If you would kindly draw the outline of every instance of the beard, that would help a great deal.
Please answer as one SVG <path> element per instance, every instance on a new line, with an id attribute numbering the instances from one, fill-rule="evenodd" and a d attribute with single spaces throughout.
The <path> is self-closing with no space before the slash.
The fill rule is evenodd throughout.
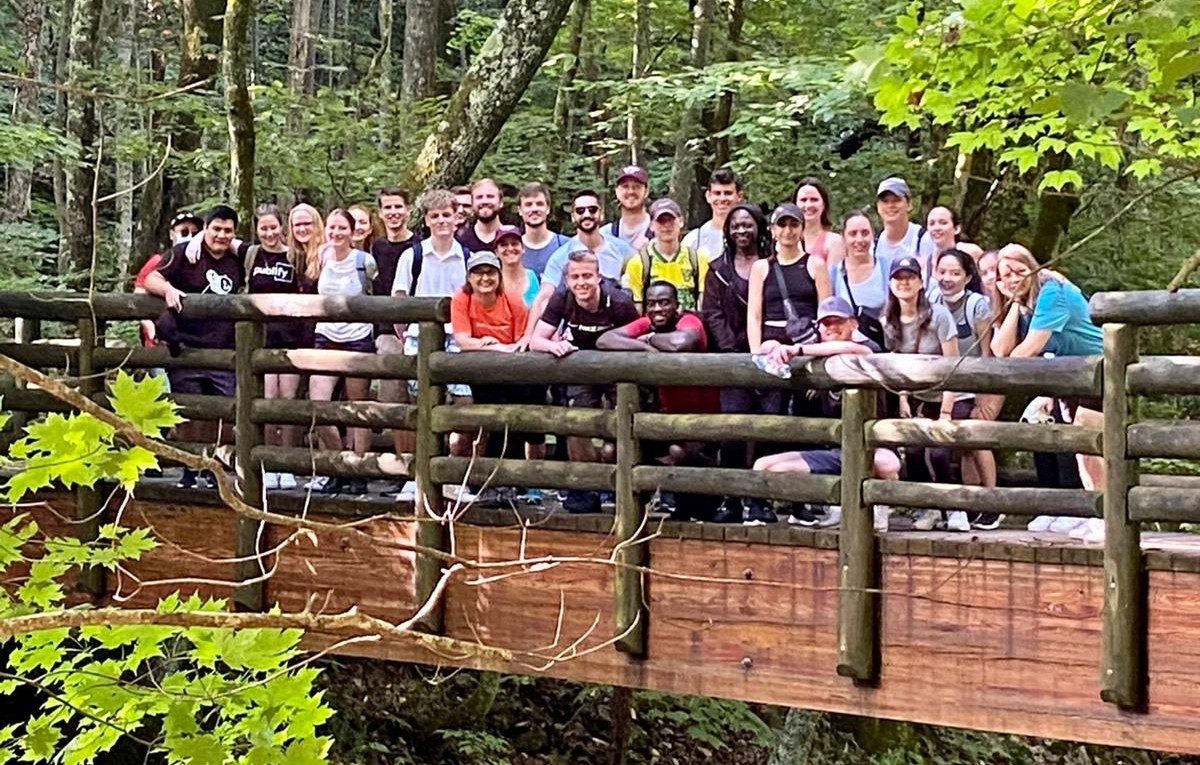
<path id="1" fill-rule="evenodd" d="M 475 217 L 477 221 L 489 223 L 497 218 L 497 210 L 489 206 L 475 208 Z"/>

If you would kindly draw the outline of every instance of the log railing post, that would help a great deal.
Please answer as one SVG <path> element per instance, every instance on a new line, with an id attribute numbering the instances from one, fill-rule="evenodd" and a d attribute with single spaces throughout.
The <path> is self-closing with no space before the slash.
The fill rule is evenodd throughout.
<path id="1" fill-rule="evenodd" d="M 254 353 L 265 345 L 265 325 L 252 321 L 239 321 L 236 325 L 235 373 L 236 377 L 235 411 L 236 471 L 243 498 L 249 505 L 261 509 L 263 505 L 263 486 L 262 465 L 253 458 L 254 450 L 265 443 L 265 427 L 252 419 L 253 402 L 264 397 L 263 377 L 253 371 L 252 358 Z M 246 517 L 238 517 L 236 535 L 236 577 L 239 582 L 255 581 L 251 584 L 241 584 L 235 589 L 234 600 L 238 608 L 249 611 L 262 611 L 265 604 L 265 584 L 261 579 L 264 567 L 259 542 L 261 522 Z"/>
<path id="2" fill-rule="evenodd" d="M 441 453 L 442 438 L 433 428 L 433 410 L 444 402 L 445 387 L 433 384 L 430 364 L 432 353 L 444 350 L 445 338 L 444 324 L 437 322 L 424 322 L 419 325 L 417 377 L 417 436 L 414 459 L 414 476 L 417 487 L 415 514 L 417 520 L 416 543 L 421 546 L 443 551 L 449 551 L 449 529 L 444 519 L 445 513 L 442 485 L 434 483 L 432 475 L 432 459 Z M 439 581 L 443 574 L 443 561 L 434 555 L 418 553 L 416 560 L 415 583 L 415 603 L 417 608 L 422 608 L 435 593 Z M 427 633 L 440 634 L 444 628 L 444 600 L 434 605 L 418 626 Z"/>
<path id="3" fill-rule="evenodd" d="M 103 382 L 93 362 L 98 333 L 97 323 L 92 319 L 88 318 L 77 321 L 77 332 L 79 343 L 76 374 L 79 380 L 78 391 L 90 399 L 103 388 Z M 101 524 L 102 506 L 100 491 L 96 486 L 78 486 L 76 493 L 76 517 L 79 522 L 77 533 L 83 543 L 93 543 L 98 539 Z M 105 594 L 105 570 L 98 566 L 87 566 L 80 571 L 79 586 L 93 598 L 99 598 Z"/>
<path id="4" fill-rule="evenodd" d="M 640 443 L 635 436 L 634 420 L 640 406 L 638 385 L 631 383 L 618 383 L 616 399 L 616 448 L 614 541 L 618 547 L 614 574 L 615 610 L 615 633 L 621 636 L 616 643 L 617 650 L 636 657 L 645 657 L 647 652 L 647 611 L 645 603 L 643 573 L 630 566 L 645 567 L 650 562 L 646 542 L 638 540 L 644 516 L 644 507 L 639 494 L 634 488 L 633 470 L 640 460 Z"/>
<path id="5" fill-rule="evenodd" d="M 1104 560 L 1104 602 L 1102 632 L 1101 698 L 1124 709 L 1141 710 L 1146 708 L 1147 678 L 1146 575 L 1140 543 L 1140 525 L 1129 517 L 1128 496 L 1130 487 L 1137 484 L 1137 461 L 1128 458 L 1127 437 L 1130 418 L 1130 403 L 1127 385 L 1127 367 L 1137 360 L 1137 326 L 1124 324 L 1105 324 L 1104 329 L 1103 395 L 1104 422 L 1103 445 L 1106 480 L 1102 488 L 1105 535 Z"/>
<path id="6" fill-rule="evenodd" d="M 879 566 L 872 507 L 863 501 L 863 482 L 872 477 L 873 451 L 868 444 L 867 423 L 876 417 L 877 396 L 873 390 L 847 389 L 842 394 L 842 456 L 841 501 L 843 514 L 839 542 L 839 571 L 838 650 L 837 673 L 861 683 L 875 683 L 878 678 L 880 636 L 878 614 Z"/>

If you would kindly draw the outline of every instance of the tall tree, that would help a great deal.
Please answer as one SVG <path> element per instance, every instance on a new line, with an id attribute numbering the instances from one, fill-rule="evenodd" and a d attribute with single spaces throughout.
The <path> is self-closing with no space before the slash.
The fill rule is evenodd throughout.
<path id="1" fill-rule="evenodd" d="M 714 167 L 722 167 L 731 161 L 731 151 L 728 135 L 719 135 L 730 127 L 733 115 L 734 93 L 726 89 L 721 95 L 714 113 L 711 132 L 714 136 Z M 746 0 L 732 0 L 729 7 L 730 16 L 727 28 L 727 38 L 724 46 L 723 61 L 737 61 L 746 19 Z"/>
<path id="2" fill-rule="evenodd" d="M 312 49 L 313 0 L 294 0 L 291 18 L 288 60 L 288 82 L 291 90 L 295 95 L 310 92 L 312 80 L 310 61 Z"/>
<path id="3" fill-rule="evenodd" d="M 134 163 L 131 158 L 117 153 L 115 173 L 117 219 L 115 228 L 114 245 L 117 257 L 117 274 L 124 275 L 129 273 L 133 250 L 134 204 Z M 136 20 L 138 0 L 115 0 L 114 10 L 118 64 L 123 81 L 133 85 L 134 71 L 133 67 Z M 112 130 L 115 144 L 133 131 L 133 116 L 126 102 L 119 101 L 115 104 Z M 118 289 L 124 289 L 129 280 L 118 279 Z"/>
<path id="4" fill-rule="evenodd" d="M 450 185 L 468 178 L 520 100 L 544 59 L 570 7 L 570 0 L 510 0 L 484 45 L 464 76 L 462 82 L 428 137 L 417 160 L 416 181 L 427 186 Z"/>
<path id="5" fill-rule="evenodd" d="M 650 17 L 651 13 L 650 0 L 635 0 L 634 13 L 634 23 L 635 31 L 632 51 L 631 74 L 632 79 L 637 80 L 645 75 L 649 64 L 650 30 Z M 642 137 L 635 106 L 631 106 L 627 119 L 627 144 L 629 148 L 629 159 L 631 164 L 642 165 Z"/>
<path id="6" fill-rule="evenodd" d="M 407 0 L 405 17 L 403 71 L 401 87 L 401 99 L 406 102 L 432 97 L 436 92 L 436 65 L 443 33 L 439 27 L 443 16 L 443 3 L 439 0 Z"/>
<path id="7" fill-rule="evenodd" d="M 38 92 L 37 83 L 41 74 L 41 43 L 47 3 L 34 0 L 10 0 L 13 12 L 21 22 L 22 50 L 20 69 L 17 73 L 23 80 L 16 83 L 12 102 L 11 123 L 16 125 L 33 123 L 39 119 L 37 105 Z M 0 212 L 0 221 L 9 222 L 24 220 L 30 213 L 32 178 L 32 167 L 14 166 L 9 168 L 4 208 Z"/>
<path id="8" fill-rule="evenodd" d="M 678 202 L 690 219 L 699 217 L 696 189 L 696 143 L 700 133 L 702 109 L 698 104 L 684 110 L 676 138 L 675 152 L 670 184 L 670 196 Z M 711 30 L 716 0 L 696 0 L 693 6 L 693 26 L 689 64 L 697 72 L 707 66 L 711 58 L 712 38 Z"/>
<path id="9" fill-rule="evenodd" d="M 90 267 L 95 247 L 95 195 L 98 128 L 95 100 L 89 92 L 92 88 L 98 57 L 99 30 L 103 9 L 103 0 L 75 0 L 72 9 L 67 63 L 66 106 L 67 131 L 78 148 L 73 166 L 66 171 L 66 215 L 67 227 L 64 233 L 68 240 L 64 258 L 59 265 L 59 272 L 77 275 Z"/>
<path id="10" fill-rule="evenodd" d="M 255 146 L 256 140 L 253 109 L 248 87 L 247 40 L 250 20 L 254 13 L 253 0 L 227 0 L 224 25 L 222 67 L 229 138 L 230 166 L 230 180 L 236 199 L 243 235 L 249 234 L 255 200 Z"/>

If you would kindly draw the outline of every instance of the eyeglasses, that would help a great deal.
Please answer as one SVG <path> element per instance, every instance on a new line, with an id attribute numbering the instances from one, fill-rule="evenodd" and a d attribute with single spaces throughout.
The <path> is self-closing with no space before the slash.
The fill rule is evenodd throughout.
<path id="1" fill-rule="evenodd" d="M 596 204 L 591 206 L 578 206 L 574 208 L 574 212 L 579 215 L 590 214 L 594 214 L 598 213 L 600 208 Z"/>
<path id="2" fill-rule="evenodd" d="M 295 228 L 303 228 L 312 227 L 314 224 L 310 221 L 294 221 L 292 225 L 294 229 Z"/>

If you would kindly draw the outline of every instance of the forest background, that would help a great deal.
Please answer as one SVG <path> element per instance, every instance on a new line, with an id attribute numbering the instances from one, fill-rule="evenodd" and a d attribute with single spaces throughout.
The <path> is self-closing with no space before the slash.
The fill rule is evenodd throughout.
<path id="1" fill-rule="evenodd" d="M 961 210 L 966 236 L 988 247 L 1021 240 L 1088 290 L 1163 288 L 1200 249 L 1200 104 L 1200 3 L 1195 0 L 976 0 L 912 3 L 793 0 L 388 0 L 4 0 L 0 9 L 0 288 L 128 288 L 130 271 L 165 244 L 165 224 L 173 212 L 233 199 L 244 214 L 257 202 L 309 202 L 321 209 L 371 200 L 378 187 L 398 183 L 414 190 L 490 175 L 511 188 L 538 179 L 551 186 L 560 225 L 573 189 L 610 188 L 620 167 L 632 160 L 649 168 L 653 197 L 671 194 L 696 225 L 707 216 L 701 191 L 711 169 L 728 163 L 746 178 L 748 199 L 772 205 L 787 199 L 802 176 L 820 177 L 833 191 L 833 217 L 870 203 L 882 176 L 904 174 L 918 194 L 918 212 L 940 202 Z M 617 709 L 608 690 L 467 673 L 433 686 L 419 672 L 348 664 L 327 667 L 339 749 L 348 762 L 606 762 L 608 751 L 597 747 Z M 757 761 L 1040 762 L 1145 761 L 1151 756 L 899 727 L 884 732 L 866 723 L 640 693 L 633 700 L 629 761 Z M 1196 336 L 1179 331 L 1149 336 L 1149 352 L 1195 352 Z M 1153 403 L 1169 416 L 1190 416 L 1194 402 L 1176 398 Z M 787 742 L 819 742 L 800 760 Z"/>

